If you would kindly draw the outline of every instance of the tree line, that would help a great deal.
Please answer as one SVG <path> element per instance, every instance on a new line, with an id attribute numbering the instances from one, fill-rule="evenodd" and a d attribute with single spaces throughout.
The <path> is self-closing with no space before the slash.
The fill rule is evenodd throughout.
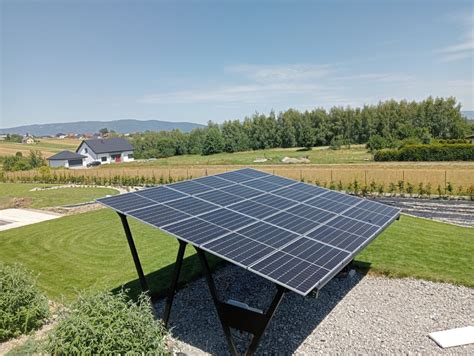
<path id="1" fill-rule="evenodd" d="M 400 141 L 409 140 L 416 142 L 428 142 L 431 138 L 440 139 L 454 139 L 463 138 L 470 130 L 469 125 L 461 114 L 461 106 L 454 97 L 444 98 L 435 98 L 429 97 L 421 102 L 388 100 L 374 105 L 366 105 L 362 108 L 342 107 L 333 107 L 328 110 L 321 108 L 302 112 L 292 109 L 276 114 L 272 111 L 268 115 L 257 113 L 242 120 L 229 120 L 219 125 L 210 121 L 206 128 L 197 128 L 188 133 L 183 133 L 179 130 L 141 133 L 132 135 L 131 141 L 134 147 L 136 158 L 159 158 L 185 154 L 201 154 L 206 155 L 224 152 L 233 152 L 273 148 L 310 147 L 329 145 L 336 148 L 342 145 L 373 143 L 377 149 L 387 147 L 395 147 Z"/>

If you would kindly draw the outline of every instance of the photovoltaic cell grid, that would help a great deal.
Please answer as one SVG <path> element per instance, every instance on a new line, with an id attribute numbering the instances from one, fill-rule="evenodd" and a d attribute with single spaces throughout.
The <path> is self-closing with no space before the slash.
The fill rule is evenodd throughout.
<path id="1" fill-rule="evenodd" d="M 320 288 L 344 267 L 363 248 L 400 215 L 400 210 L 389 206 L 248 168 L 147 189 L 122 195 L 98 199 L 99 202 L 119 212 L 161 229 L 183 240 L 275 282 L 305 296 L 314 289 Z"/>

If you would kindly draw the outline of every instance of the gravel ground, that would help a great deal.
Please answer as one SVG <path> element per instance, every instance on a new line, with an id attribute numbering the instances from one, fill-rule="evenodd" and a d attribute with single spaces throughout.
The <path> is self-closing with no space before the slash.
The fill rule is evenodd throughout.
<path id="1" fill-rule="evenodd" d="M 404 213 L 416 216 L 469 227 L 474 227 L 474 201 L 464 200 L 452 200 L 430 199 L 409 198 L 395 197 L 378 197 L 374 200 L 387 204 L 399 207 Z"/>
<path id="2" fill-rule="evenodd" d="M 474 354 L 474 344 L 441 350 L 428 336 L 429 332 L 465 326 L 474 325 L 474 289 L 446 284 L 409 279 L 394 279 L 356 274 L 352 277 L 335 278 L 321 290 L 317 299 L 302 297 L 294 293 L 286 293 L 261 342 L 256 354 L 326 354 L 330 353 L 373 354 Z M 170 324 L 178 349 L 187 354 L 209 353 L 222 355 L 229 353 L 205 280 L 200 278 L 176 294 Z M 277 289 L 268 281 L 239 267 L 228 265 L 215 273 L 215 281 L 222 299 L 232 298 L 265 310 Z M 235 331 L 234 336 L 238 337 L 237 346 L 242 352 L 250 338 L 244 334 Z M 159 311 L 163 310 L 164 300 L 159 300 L 156 306 Z"/>

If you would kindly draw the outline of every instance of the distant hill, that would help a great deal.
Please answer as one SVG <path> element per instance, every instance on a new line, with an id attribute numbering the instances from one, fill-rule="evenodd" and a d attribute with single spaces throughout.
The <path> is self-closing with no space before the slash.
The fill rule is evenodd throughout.
<path id="1" fill-rule="evenodd" d="M 461 114 L 467 118 L 471 121 L 474 120 L 474 111 L 461 111 Z"/>
<path id="2" fill-rule="evenodd" d="M 153 131 L 168 131 L 174 129 L 179 129 L 184 132 L 188 132 L 195 128 L 202 127 L 205 125 L 187 122 L 172 122 L 156 120 L 147 120 L 123 119 L 124 120 L 104 121 L 85 121 L 65 123 L 38 124 L 26 125 L 9 128 L 0 128 L 0 133 L 9 133 L 24 134 L 28 133 L 35 136 L 41 136 L 54 135 L 58 133 L 77 133 L 77 134 L 98 132 L 102 128 L 106 128 L 121 133 L 126 133 L 143 132 L 148 130 Z"/>

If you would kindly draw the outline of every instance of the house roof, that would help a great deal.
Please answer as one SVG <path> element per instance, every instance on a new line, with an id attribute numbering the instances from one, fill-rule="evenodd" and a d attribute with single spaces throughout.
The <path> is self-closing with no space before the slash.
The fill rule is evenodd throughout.
<path id="1" fill-rule="evenodd" d="M 471 134 L 471 135 L 464 137 L 467 139 L 469 139 L 474 138 L 474 134 Z"/>
<path id="2" fill-rule="evenodd" d="M 126 139 L 122 138 L 112 138 L 108 139 L 93 139 L 82 141 L 88 145 L 93 152 L 98 153 L 123 152 L 121 151 L 133 151 L 133 147 Z"/>
<path id="3" fill-rule="evenodd" d="M 81 159 L 86 158 L 86 156 L 69 151 L 62 151 L 48 158 L 48 160 L 66 160 Z"/>

